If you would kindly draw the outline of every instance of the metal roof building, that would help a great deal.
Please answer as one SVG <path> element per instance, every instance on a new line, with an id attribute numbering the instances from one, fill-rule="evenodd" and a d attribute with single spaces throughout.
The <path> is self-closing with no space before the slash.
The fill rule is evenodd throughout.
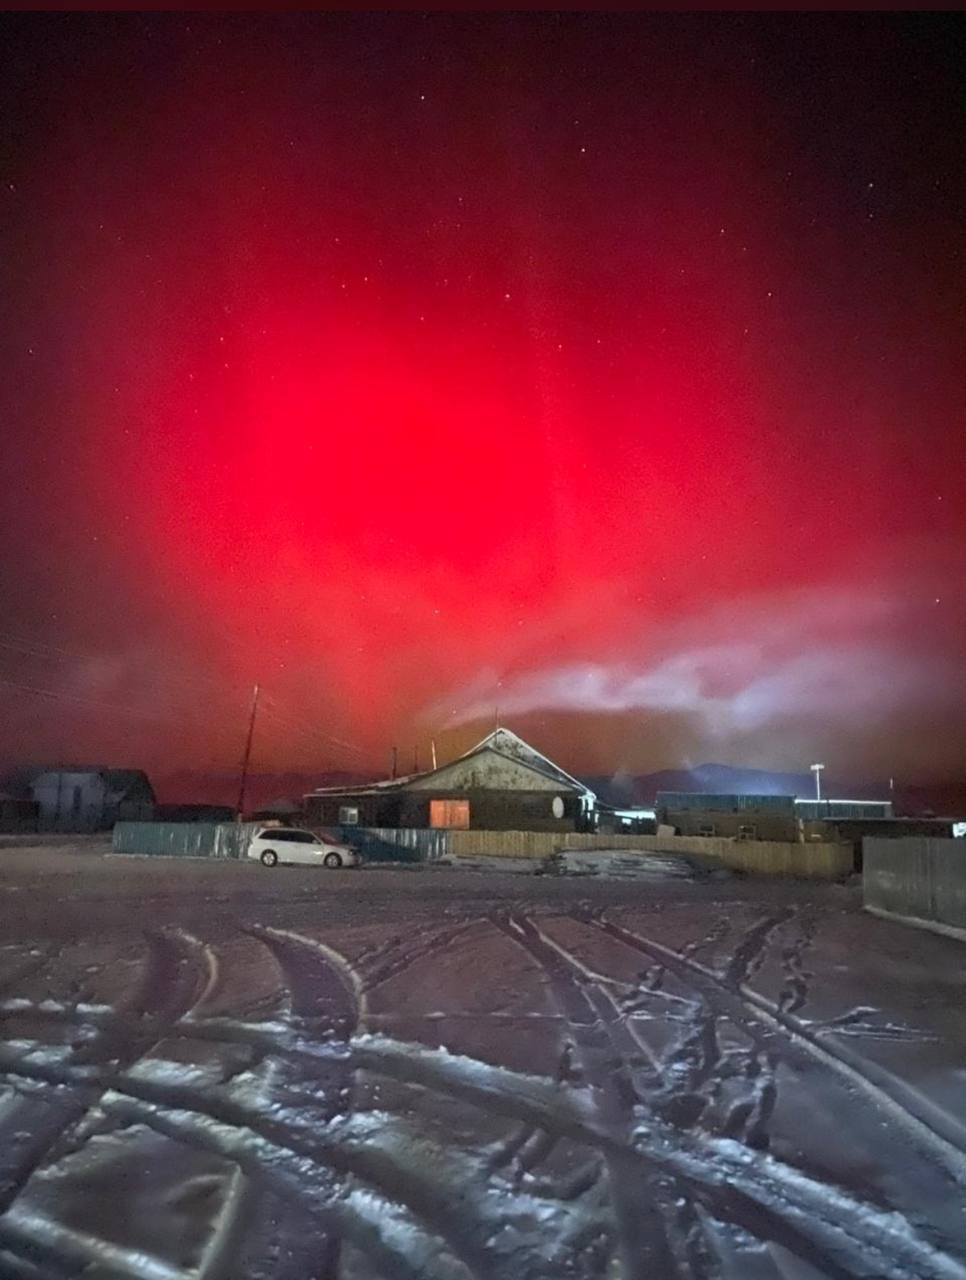
<path id="1" fill-rule="evenodd" d="M 433 770 L 361 786 L 320 788 L 304 797 L 308 823 L 321 826 L 416 827 L 506 830 L 567 831 L 593 829 L 597 803 L 593 791 L 507 728 L 497 728 L 464 755 Z"/>

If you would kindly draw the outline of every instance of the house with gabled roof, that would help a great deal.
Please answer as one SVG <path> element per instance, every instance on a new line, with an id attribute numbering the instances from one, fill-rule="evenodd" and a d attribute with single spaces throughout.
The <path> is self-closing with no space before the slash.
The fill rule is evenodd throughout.
<path id="1" fill-rule="evenodd" d="M 429 771 L 359 786 L 319 788 L 304 797 L 308 825 L 506 830 L 559 831 L 593 830 L 596 824 L 597 796 L 586 786 L 510 730 L 500 726 L 458 758 Z"/>
<path id="2" fill-rule="evenodd" d="M 142 770 L 94 765 L 31 766 L 17 770 L 8 777 L 6 785 L 11 792 L 33 802 L 37 806 L 39 827 L 44 830 L 85 831 L 109 830 L 117 820 L 152 821 L 155 816 L 155 795 L 148 777 Z"/>

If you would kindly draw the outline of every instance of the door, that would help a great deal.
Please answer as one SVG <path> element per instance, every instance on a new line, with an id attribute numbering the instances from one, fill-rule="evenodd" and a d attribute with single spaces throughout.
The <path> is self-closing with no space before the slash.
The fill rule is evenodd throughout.
<path id="1" fill-rule="evenodd" d="M 464 799 L 435 799 L 430 801 L 430 827 L 435 828 L 468 829 L 470 824 L 470 808 L 469 801 Z"/>

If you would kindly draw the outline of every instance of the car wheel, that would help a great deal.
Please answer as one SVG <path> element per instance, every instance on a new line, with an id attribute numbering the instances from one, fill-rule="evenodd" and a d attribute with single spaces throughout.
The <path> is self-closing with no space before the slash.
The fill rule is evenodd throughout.
<path id="1" fill-rule="evenodd" d="M 342 866 L 342 858 L 337 852 L 328 852 L 323 859 L 324 865 L 328 868 L 338 868 Z"/>
<path id="2" fill-rule="evenodd" d="M 268 849 L 263 851 L 260 856 L 260 860 L 263 866 L 270 868 L 276 866 L 278 862 L 278 854 L 273 850 Z"/>

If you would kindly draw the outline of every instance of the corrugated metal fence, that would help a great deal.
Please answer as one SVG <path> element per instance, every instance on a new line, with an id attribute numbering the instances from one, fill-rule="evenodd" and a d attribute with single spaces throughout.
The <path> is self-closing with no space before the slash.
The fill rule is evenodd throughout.
<path id="1" fill-rule="evenodd" d="M 966 840 L 955 839 L 903 838 L 898 839 L 866 838 L 863 842 L 863 889 L 865 906 L 870 910 L 914 919 L 948 928 L 966 930 Z"/>
<path id="2" fill-rule="evenodd" d="M 445 830 L 404 828 L 394 829 L 380 829 L 344 826 L 331 829 L 346 843 L 356 848 L 366 861 L 380 862 L 389 861 L 416 862 L 437 861 L 446 855 L 448 847 L 447 838 L 450 833 Z"/>
<path id="3" fill-rule="evenodd" d="M 252 833 L 264 824 L 254 823 L 181 823 L 119 822 L 114 827 L 112 852 L 120 854 L 241 859 L 245 855 Z M 418 829 L 373 829 L 345 826 L 325 829 L 335 836 L 358 849 L 367 862 L 419 862 L 440 860 L 447 851 L 447 832 L 442 830 Z"/>
<path id="4" fill-rule="evenodd" d="M 112 852 L 120 854 L 153 855 L 175 857 L 210 857 L 226 859 L 244 858 L 252 832 L 261 824 L 245 823 L 183 823 L 119 822 L 113 828 Z"/>

